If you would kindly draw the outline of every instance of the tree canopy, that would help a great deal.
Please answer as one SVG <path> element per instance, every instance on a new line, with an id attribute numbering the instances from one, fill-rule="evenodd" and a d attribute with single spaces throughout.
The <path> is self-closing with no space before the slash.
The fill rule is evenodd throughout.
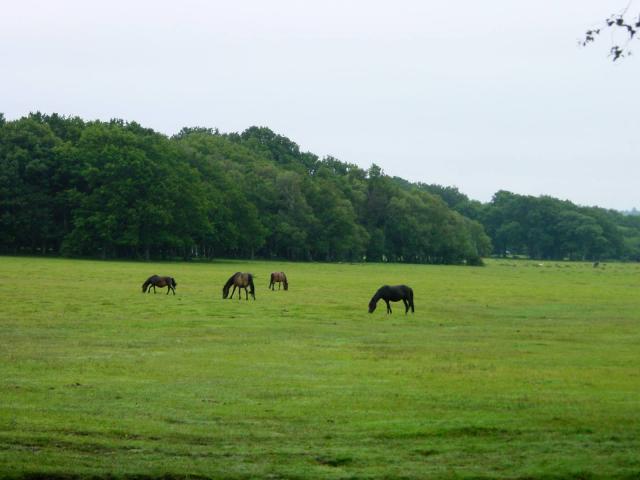
<path id="1" fill-rule="evenodd" d="M 36 113 L 9 122 L 0 114 L 0 253 L 39 253 L 110 258 L 206 258 L 221 257 L 332 261 L 387 261 L 420 263 L 481 264 L 482 256 L 515 254 L 548 259 L 640 259 L 640 217 L 594 207 L 582 207 L 550 197 L 531 197 L 500 191 L 486 204 L 470 199 L 456 188 L 417 183 L 386 175 L 375 163 L 366 170 L 351 164 L 301 151 L 296 143 L 264 127 L 251 127 L 240 133 L 224 133 L 208 128 L 185 128 L 171 138 L 135 123 L 116 120 L 106 122 Z"/>
<path id="2" fill-rule="evenodd" d="M 331 157 L 323 158 L 301 150 L 294 142 L 263 127 L 251 127 L 241 133 L 224 134 L 209 128 L 185 128 L 171 138 L 132 122 L 117 120 L 103 122 L 36 113 L 13 121 L 0 121 L 0 250 L 6 252 L 43 253 L 110 258 L 223 257 L 251 257 L 333 261 L 386 261 L 440 263 L 479 263 L 482 256 L 490 253 L 490 242 L 481 225 L 452 210 L 437 195 L 400 186 L 374 165 L 367 171 Z"/>

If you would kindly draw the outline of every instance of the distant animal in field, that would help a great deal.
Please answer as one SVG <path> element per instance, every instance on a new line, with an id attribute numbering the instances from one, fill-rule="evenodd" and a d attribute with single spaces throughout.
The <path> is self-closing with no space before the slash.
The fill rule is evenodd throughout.
<path id="1" fill-rule="evenodd" d="M 387 310 L 387 314 L 393 313 L 389 302 L 396 302 L 402 300 L 405 306 L 405 314 L 407 314 L 410 308 L 413 314 L 415 310 L 414 309 L 413 290 L 409 287 L 405 285 L 390 286 L 386 285 L 378 289 L 369 303 L 369 313 L 373 313 L 377 306 L 377 302 L 381 299 L 386 302 Z"/>
<path id="2" fill-rule="evenodd" d="M 599 262 L 597 261 L 593 263 L 593 267 L 596 268 L 599 266 Z"/>
<path id="3" fill-rule="evenodd" d="M 175 296 L 175 287 L 178 285 L 173 277 L 165 276 L 152 275 L 143 283 L 142 288 L 142 293 L 150 293 L 152 286 L 155 294 L 156 292 L 156 287 L 161 288 L 167 287 L 167 296 L 171 290 Z"/>
<path id="4" fill-rule="evenodd" d="M 230 297 L 232 299 L 237 287 L 238 289 L 238 299 L 241 300 L 241 294 L 240 289 L 245 289 L 246 299 L 247 301 L 250 293 L 255 301 L 255 292 L 253 280 L 253 275 L 249 273 L 236 272 L 228 279 L 223 288 L 223 300 L 228 297 L 230 287 L 234 286 Z"/>
<path id="5" fill-rule="evenodd" d="M 270 283 L 268 288 L 275 290 L 275 283 L 278 283 L 279 291 L 282 283 L 284 287 L 284 290 L 288 290 L 288 283 L 287 278 L 284 272 L 272 272 L 270 276 Z"/>

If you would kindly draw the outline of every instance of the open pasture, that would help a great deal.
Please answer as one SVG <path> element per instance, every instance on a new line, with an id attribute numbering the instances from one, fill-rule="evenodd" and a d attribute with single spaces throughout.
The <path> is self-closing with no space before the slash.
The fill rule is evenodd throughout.
<path id="1" fill-rule="evenodd" d="M 596 269 L 585 263 L 546 263 L 491 260 L 485 268 L 404 265 L 305 264 L 272 262 L 136 263 L 0 257 L 0 477 L 73 476 L 115 477 L 318 478 L 634 478 L 640 477 L 640 265 L 610 264 Z M 415 289 L 415 314 L 404 315 L 402 303 L 392 304 L 395 313 L 387 316 L 383 302 L 371 316 L 367 312 L 368 301 L 380 285 L 406 283 Z M 234 271 L 254 272 L 257 301 L 222 300 L 222 285 Z M 175 276 L 177 295 L 141 294 L 141 283 L 151 274 Z M 269 272 L 284 270 L 289 278 L 289 291 L 268 291 Z"/>

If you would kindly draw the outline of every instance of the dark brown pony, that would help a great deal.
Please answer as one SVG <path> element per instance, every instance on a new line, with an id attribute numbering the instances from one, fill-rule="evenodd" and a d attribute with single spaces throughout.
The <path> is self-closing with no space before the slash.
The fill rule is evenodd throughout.
<path id="1" fill-rule="evenodd" d="M 154 295 L 156 292 L 156 287 L 161 288 L 167 287 L 167 296 L 169 293 L 169 291 L 173 291 L 174 296 L 175 294 L 175 287 L 178 285 L 173 277 L 165 276 L 152 275 L 143 283 L 142 288 L 142 293 L 150 293 L 152 286 L 154 290 Z"/>
<path id="2" fill-rule="evenodd" d="M 233 285 L 233 289 L 230 298 L 233 298 L 236 288 L 238 288 L 238 299 L 241 300 L 241 294 L 240 289 L 244 287 L 246 295 L 246 300 L 248 300 L 249 292 L 255 301 L 255 292 L 253 280 L 253 275 L 249 273 L 236 272 L 229 278 L 223 288 L 223 299 L 227 299 L 231 285 Z"/>
<path id="3" fill-rule="evenodd" d="M 288 290 L 288 283 L 287 278 L 284 272 L 272 272 L 270 278 L 270 283 L 268 288 L 275 290 L 275 283 L 278 283 L 279 287 L 279 291 L 282 283 L 284 286 L 284 290 Z"/>
<path id="4" fill-rule="evenodd" d="M 386 302 L 387 310 L 387 314 L 392 313 L 391 307 L 389 302 L 403 301 L 405 308 L 405 315 L 411 309 L 412 313 L 414 312 L 413 291 L 411 288 L 405 285 L 390 286 L 386 285 L 377 290 L 369 303 L 369 313 L 373 313 L 376 308 L 378 300 L 382 299 Z"/>

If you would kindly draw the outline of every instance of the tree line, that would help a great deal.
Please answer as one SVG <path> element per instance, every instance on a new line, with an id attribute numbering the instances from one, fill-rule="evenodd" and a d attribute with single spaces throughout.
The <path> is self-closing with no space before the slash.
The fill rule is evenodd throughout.
<path id="1" fill-rule="evenodd" d="M 469 199 L 454 188 L 410 182 L 384 174 L 376 164 L 367 169 L 303 151 L 294 142 L 264 127 L 252 127 L 241 133 L 224 133 L 208 128 L 185 128 L 171 138 L 130 121 L 86 121 L 80 118 L 36 113 L 8 122 L 0 113 L 0 252 L 112 258 L 273 258 L 310 261 L 382 261 L 453 264 L 480 264 L 487 254 L 522 254 L 537 258 L 640 258 L 640 218 L 608 210 L 582 207 L 548 197 L 526 197 L 499 191 L 487 205 Z"/>
<path id="2" fill-rule="evenodd" d="M 635 209 L 625 213 L 609 209 L 579 206 L 569 201 L 546 196 L 535 197 L 504 191 L 496 192 L 491 201 L 485 204 L 470 199 L 453 187 L 419 184 L 418 188 L 437 194 L 453 209 L 464 215 L 481 223 L 492 241 L 494 255 L 504 256 L 517 255 L 536 259 L 557 260 L 593 260 L 610 259 L 640 261 L 640 216 L 633 214 Z"/>

